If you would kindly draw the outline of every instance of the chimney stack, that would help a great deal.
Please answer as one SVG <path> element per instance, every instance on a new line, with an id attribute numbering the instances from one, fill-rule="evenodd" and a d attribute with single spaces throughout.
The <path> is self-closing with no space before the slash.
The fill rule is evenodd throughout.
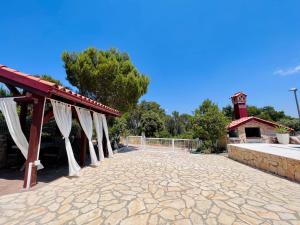
<path id="1" fill-rule="evenodd" d="M 246 106 L 246 101 L 247 95 L 242 92 L 237 92 L 231 97 L 233 105 L 234 105 L 234 113 L 235 119 L 239 119 L 244 117 L 248 117 L 248 114 Z"/>

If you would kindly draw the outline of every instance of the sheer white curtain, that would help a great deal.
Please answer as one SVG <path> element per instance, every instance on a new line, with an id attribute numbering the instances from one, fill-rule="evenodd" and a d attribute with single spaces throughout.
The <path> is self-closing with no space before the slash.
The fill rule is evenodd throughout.
<path id="1" fill-rule="evenodd" d="M 92 141 L 93 128 L 93 124 L 91 114 L 89 110 L 87 110 L 77 107 L 75 107 L 75 108 L 77 112 L 80 123 L 87 137 L 89 144 L 89 148 L 91 160 L 91 164 L 95 166 L 96 166 L 100 163 L 99 162 L 96 155 Z"/>
<path id="2" fill-rule="evenodd" d="M 93 113 L 94 125 L 96 130 L 97 136 L 98 148 L 100 161 L 103 161 L 104 159 L 103 147 L 102 143 L 103 137 L 103 126 L 101 114 L 94 112 Z"/>
<path id="3" fill-rule="evenodd" d="M 109 157 L 113 157 L 113 154 L 111 144 L 109 138 L 108 130 L 107 121 L 105 115 L 101 114 L 103 125 L 105 135 L 106 139 L 107 146 L 108 150 Z"/>
<path id="4" fill-rule="evenodd" d="M 17 107 L 13 97 L 11 98 L 0 98 L 0 109 L 5 119 L 10 134 L 15 143 L 22 153 L 25 158 L 26 159 L 27 159 L 28 153 L 28 149 L 29 145 L 27 140 L 21 128 L 19 117 L 17 113 Z M 38 169 L 42 169 L 43 168 L 42 164 L 38 165 Z"/>
<path id="5" fill-rule="evenodd" d="M 71 106 L 51 99 L 51 103 L 53 108 L 54 117 L 59 129 L 63 136 L 64 137 L 67 154 L 69 167 L 69 176 L 78 176 L 79 174 L 80 168 L 78 164 L 75 159 L 71 145 L 69 138 L 72 126 L 72 115 Z"/>

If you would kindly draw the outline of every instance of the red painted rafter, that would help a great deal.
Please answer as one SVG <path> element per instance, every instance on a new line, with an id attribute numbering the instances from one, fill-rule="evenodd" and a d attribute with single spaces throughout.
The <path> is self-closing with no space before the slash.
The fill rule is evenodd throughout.
<path id="1" fill-rule="evenodd" d="M 290 128 L 276 123 L 271 121 L 269 121 L 256 117 L 250 116 L 252 117 L 244 117 L 242 118 L 231 122 L 227 127 L 228 130 L 234 130 L 240 126 L 249 122 L 253 120 L 257 122 L 262 123 L 269 126 L 274 127 L 282 126 L 285 127 L 291 131 L 293 131 L 294 130 Z"/>
<path id="2" fill-rule="evenodd" d="M 0 65 L 0 82 L 10 85 L 22 88 L 31 92 L 32 93 L 42 96 L 54 98 L 58 98 L 68 100 L 67 102 L 71 101 L 72 104 L 78 104 L 83 107 L 112 116 L 120 116 L 120 112 L 114 109 L 97 102 L 91 99 L 85 97 L 73 92 L 72 91 L 48 81 L 45 81 L 39 78 L 26 74 L 20 72 L 2 65 Z"/>

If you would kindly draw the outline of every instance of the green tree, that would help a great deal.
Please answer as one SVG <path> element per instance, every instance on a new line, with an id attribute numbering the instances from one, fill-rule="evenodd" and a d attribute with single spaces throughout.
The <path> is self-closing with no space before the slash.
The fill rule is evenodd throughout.
<path id="1" fill-rule="evenodd" d="M 110 134 L 111 140 L 112 143 L 116 143 L 116 144 L 120 142 L 120 137 L 128 135 L 127 125 L 126 122 L 126 118 L 124 117 L 119 117 L 121 118 L 116 118 L 113 122 L 113 124 L 110 130 Z"/>
<path id="2" fill-rule="evenodd" d="M 195 112 L 193 122 L 193 128 L 194 136 L 199 138 L 204 141 L 206 150 L 210 152 L 217 152 L 218 150 L 217 142 L 226 135 L 226 126 L 228 123 L 228 121 L 224 114 L 219 110 L 218 106 L 207 99 L 200 106 Z"/>
<path id="3" fill-rule="evenodd" d="M 157 113 L 153 111 L 148 111 L 141 115 L 141 129 L 144 133 L 145 132 L 146 137 L 152 137 L 156 136 L 156 134 L 162 131 L 164 127 L 163 126 L 163 122 L 158 113 Z"/>
<path id="4" fill-rule="evenodd" d="M 186 137 L 188 136 L 183 134 L 189 133 L 192 129 L 192 116 L 188 114 L 180 114 L 179 112 L 175 111 L 170 115 L 167 115 L 166 118 L 165 125 L 166 129 L 170 134 L 173 137 L 184 137 L 182 136 Z"/>
<path id="5" fill-rule="evenodd" d="M 11 96 L 11 95 L 7 88 L 2 85 L 0 85 L 0 97 L 6 97 Z"/>
<path id="6" fill-rule="evenodd" d="M 298 118 L 293 118 L 289 117 L 291 118 L 285 117 L 287 118 L 282 118 L 282 119 L 278 121 L 278 123 L 284 125 L 293 129 L 294 129 L 295 132 L 299 132 L 300 130 L 300 123 Z"/>
<path id="7" fill-rule="evenodd" d="M 63 52 L 62 57 L 66 71 L 68 81 L 74 86 L 78 88 L 79 93 L 115 108 L 124 113 L 133 108 L 137 103 L 139 98 L 146 93 L 149 82 L 149 78 L 146 76 L 140 73 L 132 63 L 127 53 L 122 53 L 115 49 L 111 49 L 106 51 L 98 50 L 94 48 L 89 48 L 81 52 Z"/>
<path id="8" fill-rule="evenodd" d="M 250 116 L 254 116 L 258 117 L 262 119 L 269 120 L 276 122 L 277 122 L 282 119 L 287 117 L 283 111 L 277 111 L 271 106 L 266 106 L 261 108 L 254 106 L 247 106 L 248 115 Z"/>
<path id="9" fill-rule="evenodd" d="M 141 135 L 142 130 L 142 126 L 141 121 L 143 115 L 148 112 L 153 112 L 157 114 L 161 119 L 164 123 L 166 117 L 165 112 L 158 103 L 144 100 L 135 107 L 129 112 L 123 115 L 126 119 L 127 123 L 127 127 L 131 134 L 136 135 Z"/>
<path id="10" fill-rule="evenodd" d="M 249 116 L 259 116 L 261 114 L 262 110 L 259 108 L 255 106 L 247 106 L 247 111 Z"/>
<path id="11" fill-rule="evenodd" d="M 64 85 L 60 82 L 61 81 L 54 78 L 50 75 L 44 74 L 40 75 L 35 75 L 35 76 L 40 78 L 44 80 L 52 82 L 58 85 L 62 85 L 60 86 Z"/>
<path id="12" fill-rule="evenodd" d="M 139 107 L 141 110 L 146 112 L 147 111 L 153 111 L 157 113 L 161 116 L 165 116 L 165 110 L 161 108 L 161 107 L 158 103 L 151 101 L 147 101 L 143 100 L 139 105 Z"/>
<path id="13" fill-rule="evenodd" d="M 283 118 L 286 117 L 285 113 L 282 111 L 277 111 L 273 108 L 275 107 L 270 106 L 266 106 L 262 108 L 262 114 L 266 115 L 268 115 L 266 116 L 270 118 L 270 120 L 274 121 L 278 121 Z"/>
<path id="14" fill-rule="evenodd" d="M 229 120 L 233 120 L 234 118 L 234 110 L 232 106 L 230 105 L 228 105 L 222 108 L 223 115 L 224 114 L 228 119 Z"/>

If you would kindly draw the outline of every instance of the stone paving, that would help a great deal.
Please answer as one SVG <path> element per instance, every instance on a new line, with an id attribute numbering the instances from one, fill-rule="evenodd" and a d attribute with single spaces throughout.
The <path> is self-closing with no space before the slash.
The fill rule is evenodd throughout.
<path id="1" fill-rule="evenodd" d="M 125 153 L 116 154 L 113 158 L 105 160 L 98 168 L 87 167 L 83 169 L 79 178 L 61 178 L 42 188 L 32 191 L 8 195 L 0 197 L 0 224 L 112 224 L 130 225 L 163 224 L 187 225 L 216 224 L 300 224 L 300 184 L 283 179 L 236 162 L 220 155 L 197 155 L 169 152 L 147 151 L 133 151 Z"/>

